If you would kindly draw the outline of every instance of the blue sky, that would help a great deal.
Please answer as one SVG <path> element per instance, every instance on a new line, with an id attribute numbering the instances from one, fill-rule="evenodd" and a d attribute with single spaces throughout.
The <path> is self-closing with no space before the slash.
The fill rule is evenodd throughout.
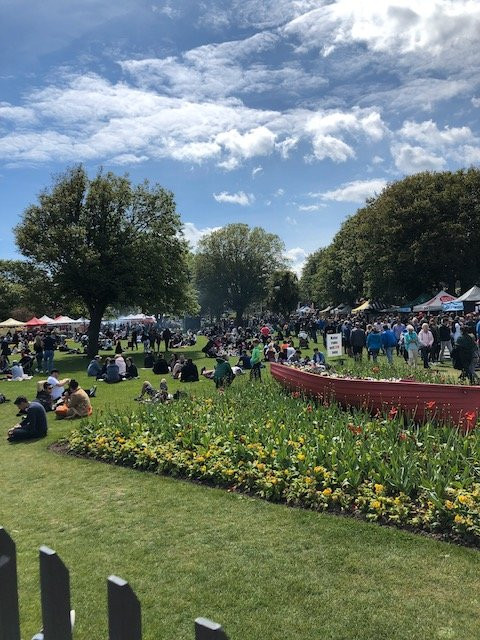
<path id="1" fill-rule="evenodd" d="M 240 220 L 280 234 L 294 269 L 299 270 L 307 254 L 328 244 L 344 219 L 389 182 L 420 170 L 455 169 L 480 164 L 480 2 L 476 0 L 262 0 L 149 0 L 81 0 L 1 0 L 0 15 L 0 258 L 17 256 L 11 229 L 55 173 L 82 161 L 93 176 L 100 165 L 138 181 L 146 178 L 174 191 L 186 234 L 193 246 L 204 232 Z"/>

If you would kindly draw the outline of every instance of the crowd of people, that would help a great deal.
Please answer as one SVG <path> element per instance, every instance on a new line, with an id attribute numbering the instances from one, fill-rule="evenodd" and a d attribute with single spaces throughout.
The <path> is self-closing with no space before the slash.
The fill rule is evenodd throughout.
<path id="1" fill-rule="evenodd" d="M 365 357 L 375 362 L 381 353 L 391 365 L 395 358 L 403 358 L 410 366 L 430 368 L 433 363 L 443 363 L 447 356 L 463 378 L 473 384 L 479 382 L 476 370 L 479 360 L 480 314 L 426 316 L 422 314 L 398 317 L 386 315 L 370 316 L 357 315 L 343 316 L 326 316 L 313 312 L 305 316 L 294 314 L 288 318 L 270 315 L 248 318 L 243 327 L 238 327 L 228 317 L 202 329 L 207 341 L 202 350 L 205 357 L 212 358 L 214 366 L 199 371 L 193 359 L 170 349 L 195 345 L 198 336 L 190 331 L 184 332 L 147 325 L 107 329 L 102 336 L 102 346 L 114 352 L 104 357 L 97 355 L 87 365 L 87 374 L 96 380 L 111 384 L 140 378 L 133 356 L 125 356 L 124 348 L 134 351 L 143 344 L 145 368 L 162 377 L 158 387 L 147 380 L 143 382 L 137 400 L 167 402 L 176 397 L 169 393 L 167 378 L 187 383 L 198 382 L 201 376 L 213 381 L 218 390 L 222 390 L 238 377 L 248 372 L 251 379 L 261 381 L 261 371 L 266 362 L 313 364 L 328 368 L 325 356 L 329 334 L 341 334 L 343 353 L 359 361 Z M 38 381 L 36 398 L 30 403 L 21 395 L 15 402 L 24 420 L 9 431 L 9 440 L 45 436 L 46 428 L 42 412 L 54 411 L 59 418 L 87 417 L 92 411 L 91 399 L 97 387 L 84 391 L 75 379 L 61 379 L 54 363 L 56 350 L 79 352 L 67 345 L 65 337 L 54 331 L 17 331 L 8 333 L 0 340 L 0 372 L 5 380 L 29 380 L 35 373 L 48 375 L 47 379 Z M 78 333 L 74 338 L 85 347 L 83 336 Z M 313 354 L 306 355 L 305 350 L 313 347 Z"/>

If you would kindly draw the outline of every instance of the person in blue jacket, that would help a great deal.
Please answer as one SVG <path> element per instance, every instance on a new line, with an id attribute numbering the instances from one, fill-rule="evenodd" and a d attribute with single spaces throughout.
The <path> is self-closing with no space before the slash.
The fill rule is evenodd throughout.
<path id="1" fill-rule="evenodd" d="M 389 364 L 393 365 L 393 351 L 397 344 L 397 340 L 394 331 L 387 326 L 389 325 L 383 325 L 383 331 L 381 335 L 381 343 L 386 355 Z"/>
<path id="2" fill-rule="evenodd" d="M 368 351 L 372 357 L 374 363 L 376 362 L 380 350 L 382 345 L 381 335 L 375 327 L 374 327 L 372 331 L 368 334 L 367 339 L 367 347 Z"/>

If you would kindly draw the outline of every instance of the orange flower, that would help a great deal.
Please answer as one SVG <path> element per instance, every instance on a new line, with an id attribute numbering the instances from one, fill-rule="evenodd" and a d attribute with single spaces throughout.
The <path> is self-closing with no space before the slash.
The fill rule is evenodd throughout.
<path id="1" fill-rule="evenodd" d="M 431 410 L 435 408 L 436 406 L 436 401 L 433 400 L 431 401 L 426 402 L 426 405 L 425 405 L 428 410 Z"/>

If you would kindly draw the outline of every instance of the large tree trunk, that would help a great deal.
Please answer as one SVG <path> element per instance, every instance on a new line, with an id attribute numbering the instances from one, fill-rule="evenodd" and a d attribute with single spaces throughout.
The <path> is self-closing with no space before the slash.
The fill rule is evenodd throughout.
<path id="1" fill-rule="evenodd" d="M 90 312 L 90 324 L 87 333 L 88 337 L 88 341 L 87 352 L 89 357 L 92 358 L 98 353 L 98 340 L 100 329 L 102 317 L 106 307 L 102 306 L 92 308 Z"/>
<path id="2" fill-rule="evenodd" d="M 235 326 L 240 327 L 238 326 L 242 326 L 243 322 L 243 314 L 244 310 L 243 308 L 241 309 L 236 309 L 235 312 L 236 310 Z"/>

